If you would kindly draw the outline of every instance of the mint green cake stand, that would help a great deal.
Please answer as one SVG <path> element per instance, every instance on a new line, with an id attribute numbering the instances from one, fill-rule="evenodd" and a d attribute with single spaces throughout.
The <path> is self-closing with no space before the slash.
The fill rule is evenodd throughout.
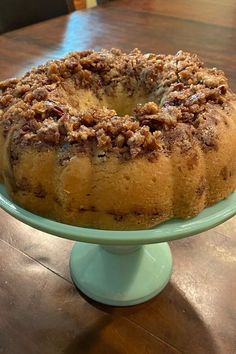
<path id="1" fill-rule="evenodd" d="M 35 215 L 20 207 L 10 200 L 3 185 L 0 185 L 0 207 L 19 220 L 35 228 L 47 233 L 76 241 L 71 253 L 70 262 L 71 277 L 78 288 L 89 297 L 101 303 L 118 306 L 127 306 L 145 302 L 161 292 L 168 282 L 172 271 L 172 257 L 167 241 L 174 240 L 194 235 L 214 227 L 230 218 L 236 214 L 236 192 L 232 193 L 228 198 L 204 210 L 196 217 L 186 220 L 180 220 L 174 219 L 147 230 L 125 231 L 111 231 L 78 227 L 60 223 Z"/>

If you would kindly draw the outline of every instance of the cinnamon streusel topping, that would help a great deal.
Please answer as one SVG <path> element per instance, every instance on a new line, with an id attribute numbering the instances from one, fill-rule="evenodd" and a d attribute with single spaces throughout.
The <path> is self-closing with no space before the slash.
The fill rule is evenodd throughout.
<path id="1" fill-rule="evenodd" d="M 217 148 L 217 135 L 215 130 L 218 120 L 223 120 L 227 126 L 227 115 L 230 111 L 230 101 L 235 98 L 231 92 L 223 72 L 219 70 L 205 68 L 197 56 L 180 51 L 175 55 L 143 54 L 137 49 L 128 54 L 123 53 L 117 49 L 97 51 L 73 52 L 63 59 L 51 61 L 34 69 L 27 73 L 20 79 L 7 80 L 0 83 L 0 119 L 6 134 L 14 123 L 19 122 L 20 126 L 18 134 L 18 139 L 21 144 L 44 144 L 62 147 L 66 144 L 81 147 L 86 147 L 92 154 L 96 150 L 102 154 L 115 153 L 126 158 L 133 158 L 146 153 L 151 159 L 157 157 L 159 152 L 172 150 L 175 141 L 184 149 L 190 148 L 193 140 L 198 140 L 202 145 L 204 149 Z M 110 106 L 103 106 L 103 97 L 112 97 L 117 95 L 117 87 L 122 88 L 123 92 L 131 101 L 139 92 L 145 99 L 140 102 L 136 100 L 131 113 L 122 115 Z M 91 91 L 99 105 L 92 105 L 85 111 L 80 109 L 79 90 Z M 70 104 L 73 95 L 78 91 L 76 99 L 79 105 Z M 68 85 L 74 89 L 70 93 L 67 89 Z M 60 93 L 64 92 L 63 101 Z"/>

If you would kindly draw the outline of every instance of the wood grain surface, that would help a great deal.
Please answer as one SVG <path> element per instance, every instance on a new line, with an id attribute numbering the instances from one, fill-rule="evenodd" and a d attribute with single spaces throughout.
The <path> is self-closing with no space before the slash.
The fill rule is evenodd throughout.
<path id="1" fill-rule="evenodd" d="M 193 237 L 171 243 L 174 260 L 174 271 L 171 281 L 161 294 L 145 304 L 127 308 L 118 308 L 100 305 L 88 299 L 76 290 L 70 279 L 68 264 L 72 242 L 45 234 L 25 225 L 8 215 L 4 211 L 0 211 L 0 353 L 9 354 L 137 354 L 170 354 L 174 353 L 199 354 L 236 354 L 236 217 L 216 228 Z M 180 49 L 198 53 L 206 64 L 223 69 L 228 77 L 232 88 L 236 91 L 236 1 L 204 0 L 195 1 L 179 0 L 173 1 L 155 0 L 117 0 L 92 9 L 75 12 L 68 16 L 64 16 L 28 27 L 0 36 L 0 80 L 19 75 L 48 59 L 61 57 L 69 51 L 91 48 L 95 49 L 117 47 L 127 51 L 137 47 L 146 52 L 174 53 Z"/>

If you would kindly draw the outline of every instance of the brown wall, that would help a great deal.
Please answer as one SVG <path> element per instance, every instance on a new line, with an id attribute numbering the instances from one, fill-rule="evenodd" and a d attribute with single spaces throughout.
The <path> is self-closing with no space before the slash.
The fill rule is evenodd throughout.
<path id="1" fill-rule="evenodd" d="M 81 9 L 86 8 L 86 0 L 74 0 L 74 4 L 76 9 L 78 10 Z"/>

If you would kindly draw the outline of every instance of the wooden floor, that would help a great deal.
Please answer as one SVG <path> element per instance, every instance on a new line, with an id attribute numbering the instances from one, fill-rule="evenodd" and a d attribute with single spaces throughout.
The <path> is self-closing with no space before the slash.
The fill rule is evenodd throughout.
<path id="1" fill-rule="evenodd" d="M 224 224 L 199 235 L 170 243 L 174 260 L 174 271 L 171 281 L 161 294 L 145 304 L 127 308 L 117 308 L 101 305 L 91 301 L 78 292 L 71 281 L 68 266 L 70 253 L 73 242 L 45 234 L 21 223 L 0 210 L 0 354 L 166 354 L 178 353 L 195 354 L 236 354 L 236 221 L 235 217 Z M 147 52 L 173 53 L 180 49 L 197 52 L 207 64 L 224 69 L 232 87 L 236 92 L 236 1 L 204 0 L 193 1 L 179 0 L 173 2 L 162 0 L 118 0 L 90 10 L 85 10 L 38 24 L 0 36 L 0 80 L 17 75 L 50 58 L 60 57 L 69 51 L 91 48 L 95 49 L 117 47 L 127 51 L 137 47 Z"/>

